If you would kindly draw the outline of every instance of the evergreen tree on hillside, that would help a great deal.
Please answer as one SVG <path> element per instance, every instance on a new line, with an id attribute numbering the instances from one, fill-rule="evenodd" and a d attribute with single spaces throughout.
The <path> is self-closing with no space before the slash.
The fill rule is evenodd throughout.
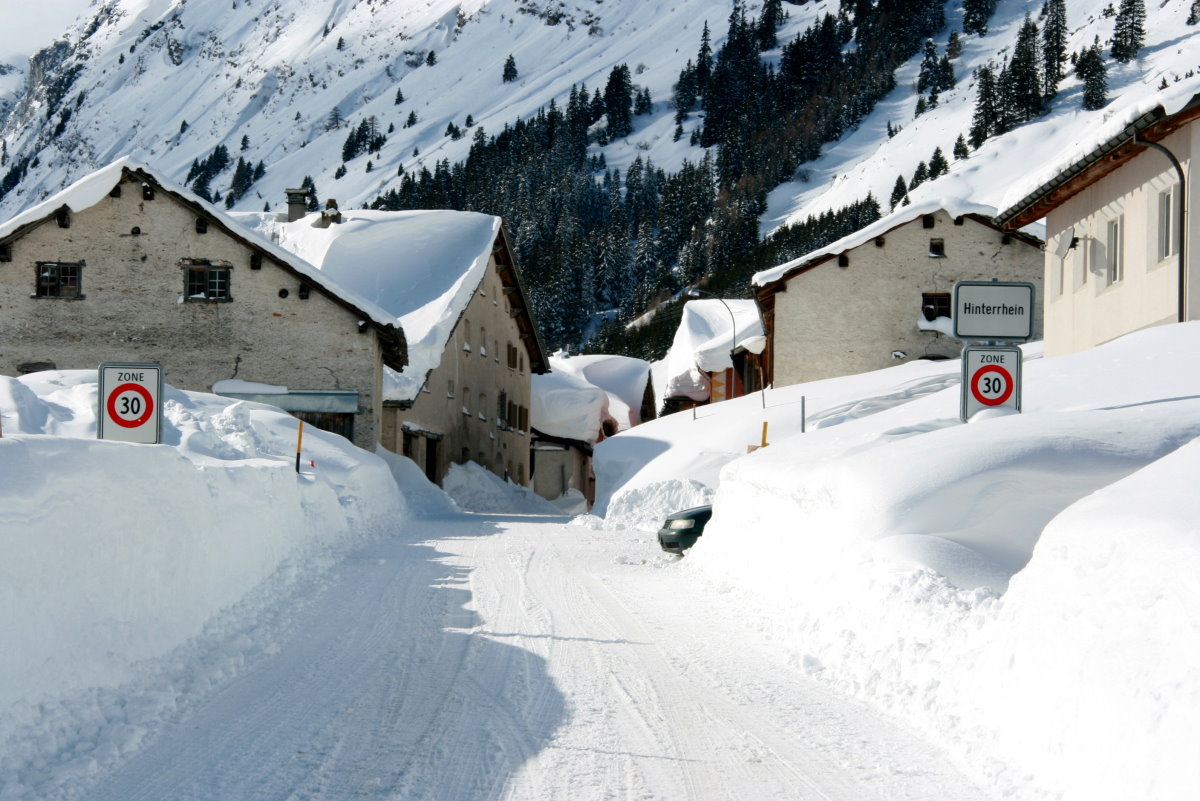
<path id="1" fill-rule="evenodd" d="M 513 54 L 509 54 L 503 66 L 502 80 L 506 83 L 518 80 L 518 72 Z"/>
<path id="2" fill-rule="evenodd" d="M 676 110 L 675 119 L 676 124 L 680 125 L 694 107 L 697 99 L 698 89 L 696 70 L 690 59 L 681 73 L 678 80 L 674 87 L 673 104 Z"/>
<path id="3" fill-rule="evenodd" d="M 969 137 L 972 148 L 977 149 L 995 132 L 999 116 L 999 106 L 994 75 L 990 66 L 984 65 L 977 71 L 977 97 Z"/>
<path id="4" fill-rule="evenodd" d="M 1050 99 L 1057 95 L 1058 86 L 1064 76 L 1063 65 L 1067 59 L 1067 41 L 1068 31 L 1065 0 L 1047 0 L 1042 8 L 1042 62 L 1043 98 Z"/>
<path id="5" fill-rule="evenodd" d="M 402 89 L 398 86 L 396 93 L 394 101 L 394 105 L 399 105 L 404 102 L 405 98 Z"/>
<path id="6" fill-rule="evenodd" d="M 784 13 L 782 7 L 782 0 L 764 0 L 762 9 L 757 26 L 757 33 L 760 51 L 774 48 L 777 44 L 777 31 L 784 18 Z"/>
<path id="7" fill-rule="evenodd" d="M 709 27 L 706 20 L 703 27 L 700 47 L 698 52 L 695 70 L 696 89 L 699 94 L 703 95 L 707 90 L 713 67 L 713 54 L 711 46 L 711 40 Z"/>
<path id="8" fill-rule="evenodd" d="M 1076 62 L 1075 73 L 1084 83 L 1082 106 L 1085 110 L 1097 110 L 1103 108 L 1107 101 L 1107 72 L 1098 39 L 1095 43 L 1080 54 Z"/>
<path id="9" fill-rule="evenodd" d="M 963 159 L 969 157 L 969 150 L 966 142 L 962 134 L 959 134 L 955 142 L 952 153 L 955 159 Z"/>
<path id="10" fill-rule="evenodd" d="M 923 93 L 936 83 L 938 64 L 938 59 L 935 45 L 932 39 L 926 39 L 923 50 L 923 57 L 919 69 L 917 85 L 917 93 Z"/>
<path id="11" fill-rule="evenodd" d="M 908 189 L 904 178 L 901 174 L 897 178 L 890 196 L 889 201 L 891 209 L 894 210 L 907 196 Z"/>
<path id="12" fill-rule="evenodd" d="M 1009 62 L 999 85 L 1002 105 L 1007 118 L 1002 127 L 1007 130 L 1016 125 L 1032 120 L 1044 112 L 1045 106 L 1039 72 L 1038 42 L 1039 32 L 1036 24 L 1027 14 L 1021 27 Z"/>
<path id="13" fill-rule="evenodd" d="M 633 131 L 632 117 L 633 97 L 633 87 L 630 70 L 625 63 L 613 68 L 609 75 L 604 96 L 604 103 L 609 139 L 627 136 Z"/>
<path id="14" fill-rule="evenodd" d="M 908 188 L 911 191 L 929 179 L 929 175 L 928 168 L 925 161 L 919 162 L 909 183 Z"/>
<path id="15" fill-rule="evenodd" d="M 996 0 L 963 0 L 963 32 L 982 36 L 988 32 L 988 22 L 995 9 Z"/>
<path id="16" fill-rule="evenodd" d="M 929 162 L 929 178 L 934 179 L 948 172 L 949 165 L 940 147 L 936 147 Z"/>
<path id="17" fill-rule="evenodd" d="M 1189 16 L 1186 21 L 1186 25 L 1195 25 L 1200 23 L 1200 0 L 1193 0 L 1190 11 Z"/>
<path id="18" fill-rule="evenodd" d="M 1144 0 L 1122 0 L 1115 20 L 1111 51 L 1112 56 L 1117 62 L 1126 63 L 1136 58 L 1144 43 L 1145 35 L 1145 13 Z"/>

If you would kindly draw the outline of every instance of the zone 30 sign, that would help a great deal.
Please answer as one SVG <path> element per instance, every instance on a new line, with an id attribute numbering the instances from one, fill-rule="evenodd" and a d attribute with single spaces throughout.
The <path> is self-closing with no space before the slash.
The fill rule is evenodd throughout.
<path id="1" fill-rule="evenodd" d="M 162 366 L 158 363 L 128 363 L 106 362 L 98 368 L 98 396 L 97 435 L 98 439 L 147 444 L 161 443 L 161 426 L 160 399 L 162 392 Z"/>
<path id="2" fill-rule="evenodd" d="M 961 418 L 965 423 L 974 413 L 987 409 L 1008 408 L 1018 412 L 1021 408 L 1020 374 L 1022 360 L 1020 348 L 1014 347 L 981 347 L 971 346 L 964 349 L 962 357 L 962 369 Z"/>

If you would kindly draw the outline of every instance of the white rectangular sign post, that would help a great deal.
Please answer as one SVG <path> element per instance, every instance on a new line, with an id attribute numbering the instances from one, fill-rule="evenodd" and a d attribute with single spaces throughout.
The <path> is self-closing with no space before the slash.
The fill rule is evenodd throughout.
<path id="1" fill-rule="evenodd" d="M 98 396 L 97 439 L 147 444 L 161 443 L 161 404 L 163 368 L 160 363 L 130 363 L 106 362 L 98 367 Z"/>
<path id="2" fill-rule="evenodd" d="M 987 409 L 1009 408 L 1017 412 L 1021 410 L 1021 350 L 1017 347 L 992 347 L 970 346 L 962 351 L 962 386 L 960 419 L 965 423 L 977 412 Z"/>
<path id="3" fill-rule="evenodd" d="M 961 281 L 954 284 L 953 299 L 953 333 L 957 339 L 982 341 L 999 340 L 1026 341 L 1033 336 L 1034 286 L 1029 282 Z"/>

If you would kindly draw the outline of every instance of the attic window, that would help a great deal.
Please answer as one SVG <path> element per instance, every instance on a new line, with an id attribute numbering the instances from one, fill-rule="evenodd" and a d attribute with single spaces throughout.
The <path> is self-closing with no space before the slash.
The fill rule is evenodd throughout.
<path id="1" fill-rule="evenodd" d="M 142 186 L 142 197 L 144 201 L 152 201 L 155 197 L 155 193 L 154 189 L 151 185 L 143 183 Z"/>
<path id="2" fill-rule="evenodd" d="M 946 256 L 944 239 L 940 238 L 931 238 L 929 242 L 929 256 L 932 258 L 943 258 Z"/>
<path id="3" fill-rule="evenodd" d="M 849 267 L 849 260 L 848 255 L 844 254 L 838 254 L 838 267 Z"/>
<path id="4" fill-rule="evenodd" d="M 954 225 L 959 226 L 964 225 L 964 216 L 960 215 L 954 218 Z"/>
<path id="5" fill-rule="evenodd" d="M 219 266 L 208 263 L 193 263 L 184 265 L 185 275 L 185 299 L 195 302 L 200 301 L 225 302 L 232 300 L 230 292 L 230 269 L 225 266 Z"/>
<path id="6" fill-rule="evenodd" d="M 309 285 L 303 283 L 299 285 L 298 295 L 301 300 L 305 300 L 309 299 L 310 289 Z"/>
<path id="7" fill-rule="evenodd" d="M 197 234 L 206 234 L 208 230 L 208 221 L 202 217 L 198 217 L 195 222 L 195 229 Z"/>
<path id="8" fill-rule="evenodd" d="M 262 255 L 256 252 L 251 254 L 250 259 L 250 268 L 253 270 L 258 270 L 262 268 Z"/>
<path id="9" fill-rule="evenodd" d="M 885 238 L 882 236 L 880 236 L 875 238 L 874 242 L 875 246 L 880 248 L 884 247 L 885 243 Z"/>
<path id="10" fill-rule="evenodd" d="M 56 219 L 58 227 L 63 228 L 69 228 L 71 224 L 70 214 L 69 210 L 65 208 L 62 208 L 57 211 Z"/>
<path id="11" fill-rule="evenodd" d="M 0 246 L 0 262 L 12 262 L 12 247 L 11 243 L 6 243 L 1 245 Z"/>
<path id="12" fill-rule="evenodd" d="M 122 190 L 120 184 L 116 184 L 113 188 L 109 193 L 109 198 L 120 198 Z"/>
<path id="13" fill-rule="evenodd" d="M 923 228 L 927 229 L 931 229 L 935 227 L 935 216 L 931 214 L 927 214 L 922 216 L 922 222 Z"/>

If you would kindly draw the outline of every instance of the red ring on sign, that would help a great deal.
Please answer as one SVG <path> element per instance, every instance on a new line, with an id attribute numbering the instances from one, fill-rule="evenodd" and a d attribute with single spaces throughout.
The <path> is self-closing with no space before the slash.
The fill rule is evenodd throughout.
<path id="1" fill-rule="evenodd" d="M 147 422 L 153 414 L 154 404 L 151 394 L 145 387 L 135 383 L 125 383 L 116 387 L 109 395 L 106 407 L 110 419 L 119 426 L 127 428 L 136 428 Z M 125 392 L 131 390 L 135 392 L 145 401 L 145 412 L 137 419 L 127 420 L 117 415 L 115 406 L 118 397 Z"/>
<path id="2" fill-rule="evenodd" d="M 972 394 L 978 402 L 987 406 L 997 406 L 1003 404 L 1013 394 L 1014 382 L 1010 373 L 1002 367 L 997 365 L 989 365 L 976 372 L 972 378 L 970 387 Z M 1007 389 L 998 398 L 990 399 L 983 396 L 978 386 L 982 377 L 993 372 L 1000 374 L 1006 382 Z"/>

